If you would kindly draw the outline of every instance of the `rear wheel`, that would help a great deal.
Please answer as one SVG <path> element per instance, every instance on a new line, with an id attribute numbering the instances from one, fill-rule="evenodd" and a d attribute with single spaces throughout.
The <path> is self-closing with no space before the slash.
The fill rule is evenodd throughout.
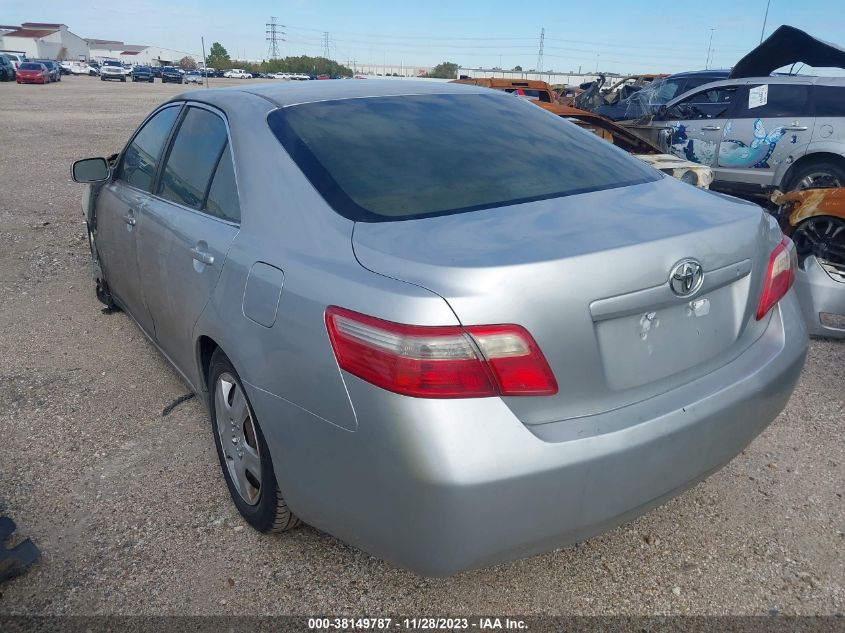
<path id="1" fill-rule="evenodd" d="M 802 190 L 816 188 L 833 188 L 845 186 L 845 169 L 836 163 L 824 161 L 819 161 L 808 164 L 804 166 L 799 166 L 791 176 L 787 187 L 787 191 Z"/>
<path id="2" fill-rule="evenodd" d="M 231 497 L 239 512 L 250 525 L 260 532 L 283 532 L 295 527 L 301 522 L 289 509 L 278 488 L 270 453 L 263 434 L 236 370 L 223 352 L 218 348 L 211 357 L 208 387 L 212 429 L 220 463 Z"/>

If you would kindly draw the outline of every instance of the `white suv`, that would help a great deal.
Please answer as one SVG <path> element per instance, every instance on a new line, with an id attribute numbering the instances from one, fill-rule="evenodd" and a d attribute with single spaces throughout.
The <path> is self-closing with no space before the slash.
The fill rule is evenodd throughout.
<path id="1" fill-rule="evenodd" d="M 102 81 L 106 81 L 108 79 L 115 79 L 122 82 L 126 82 L 127 71 L 119 61 L 113 60 L 105 60 L 100 67 L 100 77 Z"/>

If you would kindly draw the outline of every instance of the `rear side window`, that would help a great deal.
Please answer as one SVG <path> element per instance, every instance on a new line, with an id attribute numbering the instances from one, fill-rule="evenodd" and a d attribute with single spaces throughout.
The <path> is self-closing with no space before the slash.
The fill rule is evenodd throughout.
<path id="1" fill-rule="evenodd" d="M 269 126 L 307 178 L 335 211 L 350 219 L 373 222 L 425 217 L 497 207 L 647 182 L 661 178 L 658 173 L 616 147 L 522 99 L 492 91 L 488 94 L 448 94 L 348 99 L 310 103 L 278 109 L 268 116 Z"/>
<path id="2" fill-rule="evenodd" d="M 815 116 L 835 116 L 840 117 L 845 116 L 845 87 L 821 86 L 816 85 L 813 89 L 813 96 L 815 104 Z"/>
<path id="3" fill-rule="evenodd" d="M 124 181 L 128 184 L 144 191 L 151 191 L 159 157 L 165 142 L 180 110 L 179 106 L 174 106 L 163 109 L 153 116 L 136 135 L 125 151 L 119 167 L 116 174 L 116 178 Z"/>
<path id="4" fill-rule="evenodd" d="M 810 116 L 809 100 L 810 86 L 806 84 L 773 84 L 749 84 L 745 90 L 743 98 L 738 101 L 734 118 L 764 118 L 806 116 Z"/>
<path id="5" fill-rule="evenodd" d="M 198 209 L 202 207 L 212 176 L 227 143 L 227 133 L 225 124 L 219 116 L 205 109 L 189 107 L 179 127 L 165 163 L 157 193 L 164 198 L 191 208 Z"/>
<path id="6" fill-rule="evenodd" d="M 233 222 L 240 222 L 240 208 L 231 152 L 229 144 L 227 144 L 221 156 L 215 171 L 205 207 L 208 213 Z"/>

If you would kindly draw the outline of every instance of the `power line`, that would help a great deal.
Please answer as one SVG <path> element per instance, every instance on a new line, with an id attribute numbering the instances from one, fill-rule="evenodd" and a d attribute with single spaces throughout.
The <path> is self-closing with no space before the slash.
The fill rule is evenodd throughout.
<path id="1" fill-rule="evenodd" d="M 537 72 L 542 72 L 543 68 L 544 43 L 545 35 L 545 29 L 541 28 L 539 47 L 538 59 L 536 67 Z"/>
<path id="2" fill-rule="evenodd" d="M 323 40 L 322 56 L 326 59 L 330 58 L 329 34 L 326 30 L 323 34 L 324 37 Z"/>

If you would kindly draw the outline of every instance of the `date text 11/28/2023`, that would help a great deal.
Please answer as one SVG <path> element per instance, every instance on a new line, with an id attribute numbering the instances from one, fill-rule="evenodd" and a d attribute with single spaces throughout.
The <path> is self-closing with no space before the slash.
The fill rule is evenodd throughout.
<path id="1" fill-rule="evenodd" d="M 380 618 L 376 617 L 364 618 L 345 617 L 337 618 L 308 618 L 308 630 L 380 630 L 384 631 L 394 629 L 421 630 L 469 630 L 473 629 L 484 630 L 525 630 L 527 627 L 525 621 L 518 619 L 491 617 L 468 618 L 462 617 L 455 618 L 444 617 Z"/>

